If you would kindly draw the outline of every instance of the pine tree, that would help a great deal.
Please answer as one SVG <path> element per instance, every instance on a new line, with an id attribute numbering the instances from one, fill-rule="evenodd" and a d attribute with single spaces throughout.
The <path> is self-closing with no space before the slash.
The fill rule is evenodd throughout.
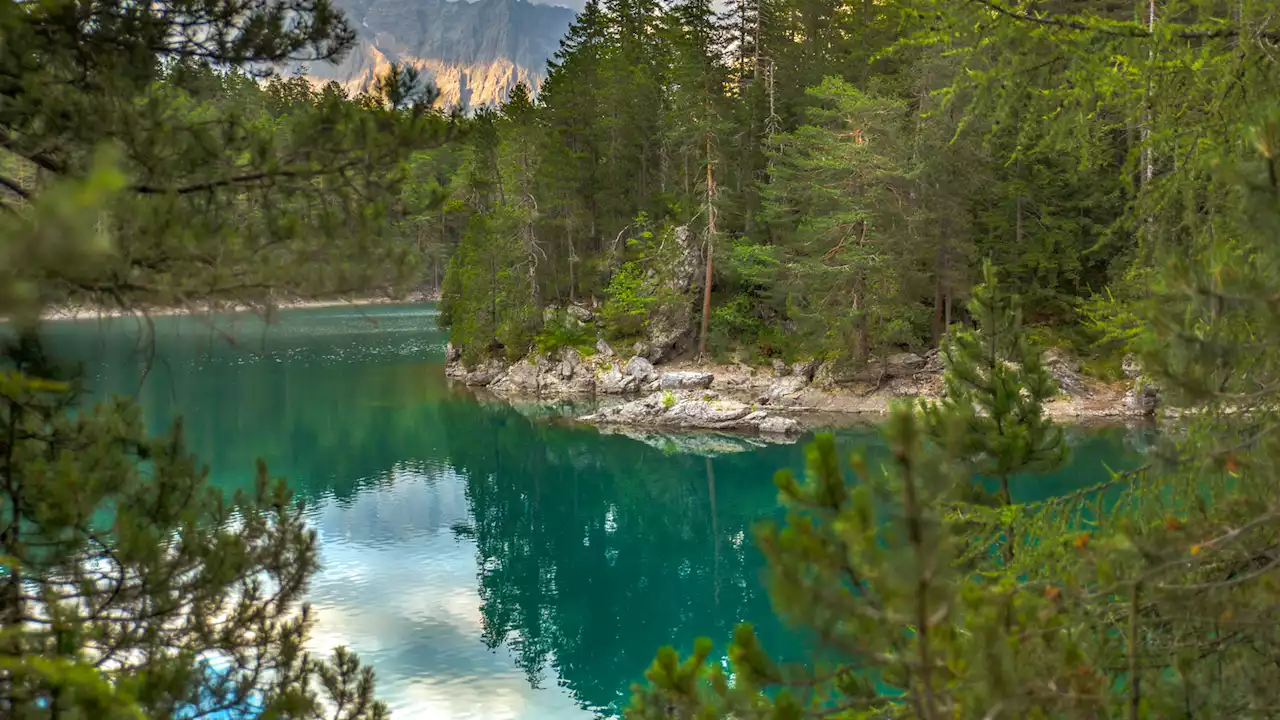
<path id="1" fill-rule="evenodd" d="M 79 400 L 75 380 L 51 364 L 32 335 L 25 334 L 4 352 L 9 366 L 0 377 L 0 550 L 5 558 L 0 600 L 0 711 L 11 718 L 200 717 L 216 714 L 367 720 L 386 717 L 386 708 L 373 699 L 373 674 L 342 649 L 331 664 L 314 660 L 303 648 L 311 620 L 300 598 L 317 567 L 315 534 L 304 525 L 301 505 L 259 464 L 255 490 L 225 500 L 184 446 L 180 421 L 166 436 L 148 436 L 136 405 L 120 400 L 73 414 Z"/>
<path id="2" fill-rule="evenodd" d="M 955 332 L 941 348 L 945 366 L 945 398 L 926 405 L 925 411 L 937 435 L 945 431 L 954 416 L 961 418 L 966 429 L 963 454 L 970 459 L 977 474 L 999 480 L 1001 501 L 1006 505 L 1012 504 L 1011 478 L 1023 472 L 1042 473 L 1054 470 L 1066 461 L 1068 449 L 1061 429 L 1045 416 L 1043 405 L 1057 394 L 1057 382 L 1042 361 L 1041 350 L 1032 343 L 1023 325 L 1017 298 L 1003 291 L 991 262 L 983 263 L 983 283 L 975 289 L 967 310 L 977 327 Z"/>

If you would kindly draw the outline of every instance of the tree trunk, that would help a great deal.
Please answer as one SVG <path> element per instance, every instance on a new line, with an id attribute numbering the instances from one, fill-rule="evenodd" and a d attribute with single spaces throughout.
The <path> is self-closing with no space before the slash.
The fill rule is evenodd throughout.
<path id="1" fill-rule="evenodd" d="M 708 221 L 707 246 L 701 327 L 698 348 L 698 358 L 704 358 L 706 354 L 707 339 L 709 330 L 709 320 L 711 300 L 711 291 L 713 272 L 713 258 L 714 240 L 716 232 L 714 199 L 715 193 L 715 188 L 712 165 L 711 146 L 711 137 L 709 132 L 706 138 L 707 203 Z"/>

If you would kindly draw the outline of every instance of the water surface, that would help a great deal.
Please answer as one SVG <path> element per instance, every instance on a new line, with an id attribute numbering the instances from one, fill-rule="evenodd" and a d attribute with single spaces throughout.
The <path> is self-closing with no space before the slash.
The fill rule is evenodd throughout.
<path id="1" fill-rule="evenodd" d="M 503 405 L 482 403 L 448 386 L 442 370 L 445 335 L 437 329 L 432 305 L 289 310 L 270 328 L 254 317 L 157 318 L 155 345 L 143 342 L 143 326 L 133 319 L 52 323 L 45 332 L 55 353 L 83 362 L 92 393 L 137 395 L 150 426 L 159 432 L 181 414 L 192 449 L 211 466 L 213 482 L 227 488 L 251 486 L 256 456 L 290 479 L 320 536 L 323 568 L 309 592 L 318 621 L 313 644 L 320 651 L 345 643 L 376 668 L 381 695 L 401 719 L 570 719 L 617 715 L 660 643 L 687 647 L 698 634 L 724 641 L 739 621 L 753 620 L 767 645 L 796 660 L 804 656 L 803 640 L 774 623 L 759 577 L 761 561 L 750 540 L 752 523 L 776 511 L 772 475 L 778 467 L 802 468 L 802 446 L 770 446 L 714 458 L 534 419 Z M 1116 427 L 1075 433 L 1072 465 L 1024 490 L 1023 499 L 1046 497 L 1105 480 L 1107 469 L 1133 465 L 1139 436 Z M 876 442 L 873 430 L 848 428 L 837 435 L 844 446 Z"/>

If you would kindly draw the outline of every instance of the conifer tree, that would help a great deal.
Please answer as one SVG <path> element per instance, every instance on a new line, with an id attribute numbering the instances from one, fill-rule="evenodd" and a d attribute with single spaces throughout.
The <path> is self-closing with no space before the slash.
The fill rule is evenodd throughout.
<path id="1" fill-rule="evenodd" d="M 963 450 L 977 474 L 999 480 L 1001 502 L 1007 506 L 1013 502 L 1010 479 L 1022 472 L 1041 473 L 1051 471 L 1066 461 L 1068 449 L 1061 429 L 1045 416 L 1043 405 L 1057 394 L 1057 382 L 1042 361 L 1041 350 L 1032 343 L 1022 322 L 1018 299 L 1003 291 L 991 262 L 983 263 L 983 283 L 976 288 L 967 309 L 976 327 L 955 332 L 941 348 L 945 366 L 945 398 L 925 405 L 926 414 L 937 435 L 947 428 L 953 417 L 960 417 L 966 429 Z"/>

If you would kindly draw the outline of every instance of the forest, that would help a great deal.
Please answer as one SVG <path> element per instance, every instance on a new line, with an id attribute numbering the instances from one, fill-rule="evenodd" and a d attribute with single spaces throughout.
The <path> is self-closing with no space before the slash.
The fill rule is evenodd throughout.
<path id="1" fill-rule="evenodd" d="M 1008 287 L 1023 298 L 1027 319 L 1044 344 L 1075 349 L 1095 376 L 1115 378 L 1136 325 L 1131 304 L 1143 298 L 1154 271 L 1211 237 L 1235 195 L 1219 169 L 1251 155 L 1246 132 L 1273 109 L 1276 78 L 1272 5 L 1266 2 L 999 2 L 984 0 L 735 0 L 722 10 L 708 1 L 608 0 L 588 3 L 564 39 L 535 98 L 519 87 L 502 107 L 471 117 L 460 140 L 413 156 L 405 225 L 428 256 L 429 283 L 443 283 L 444 321 L 468 358 L 504 352 L 513 360 L 533 350 L 594 343 L 595 331 L 627 348 L 653 324 L 685 322 L 688 354 L 748 362 L 816 357 L 856 362 L 889 350 L 934 348 L 948 327 L 967 320 L 964 308 L 984 260 L 994 263 Z M 553 310 L 575 302 L 597 312 L 597 327 L 578 332 Z M 693 283 L 671 282 L 687 269 L 690 243 L 699 269 Z M 688 231 L 688 243 L 673 242 L 676 227 Z"/>

